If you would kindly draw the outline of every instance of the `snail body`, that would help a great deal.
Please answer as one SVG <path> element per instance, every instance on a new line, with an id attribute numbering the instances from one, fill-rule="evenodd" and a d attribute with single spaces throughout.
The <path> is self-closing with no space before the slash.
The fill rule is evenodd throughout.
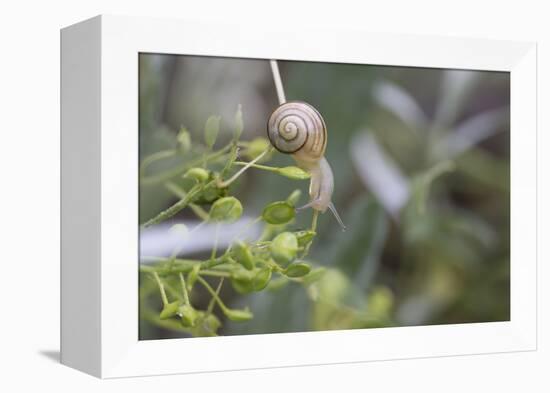
<path id="1" fill-rule="evenodd" d="M 299 167 L 310 173 L 311 177 L 309 190 L 310 202 L 299 209 L 310 207 L 318 211 L 323 212 L 330 209 L 344 230 L 345 228 L 331 200 L 334 188 L 334 178 L 332 170 L 324 155 L 327 143 L 327 128 L 322 116 L 314 107 L 307 103 L 299 101 L 293 101 L 284 103 L 275 109 L 268 120 L 267 129 L 269 139 L 272 145 L 279 151 L 286 154 L 291 154 Z"/>

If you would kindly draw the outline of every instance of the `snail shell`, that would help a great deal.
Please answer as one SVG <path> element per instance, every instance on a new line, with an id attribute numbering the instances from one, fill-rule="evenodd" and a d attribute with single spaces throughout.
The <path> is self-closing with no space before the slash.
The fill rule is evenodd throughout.
<path id="1" fill-rule="evenodd" d="M 327 129 L 323 117 L 313 106 L 301 101 L 291 101 L 283 104 L 276 108 L 268 120 L 267 129 L 269 139 L 272 145 L 282 153 L 291 154 L 299 166 L 308 171 L 311 176 L 309 193 L 310 202 L 298 209 L 309 207 L 320 212 L 330 209 L 343 230 L 345 230 L 345 226 L 331 200 L 334 187 L 334 177 L 330 166 L 324 155 L 327 143 Z"/>
<path id="2" fill-rule="evenodd" d="M 298 101 L 291 101 L 283 104 L 276 108 L 269 118 L 267 128 L 268 132 L 268 136 L 273 146 L 282 153 L 293 154 L 297 162 L 303 164 L 306 168 L 312 164 L 317 163 L 324 155 L 327 143 L 327 132 L 326 125 L 322 116 L 314 107 L 304 102 Z"/>

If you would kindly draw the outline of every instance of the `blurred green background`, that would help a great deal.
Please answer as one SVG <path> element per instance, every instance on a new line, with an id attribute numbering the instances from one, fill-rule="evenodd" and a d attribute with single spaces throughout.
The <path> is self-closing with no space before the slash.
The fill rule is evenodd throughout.
<path id="1" fill-rule="evenodd" d="M 288 100 L 304 100 L 318 109 L 327 123 L 329 139 L 326 156 L 335 174 L 335 188 L 333 200 L 349 230 L 342 232 L 329 212 L 320 217 L 318 235 L 311 248 L 310 259 L 330 269 L 313 290 L 292 283 L 280 289 L 239 296 L 228 286 L 221 295 L 232 307 L 250 306 L 255 318 L 243 324 L 223 320 L 222 335 L 306 331 L 315 330 L 504 321 L 510 318 L 509 225 L 510 197 L 510 140 L 509 129 L 510 73 L 285 61 L 278 61 Z M 140 160 L 151 154 L 174 146 L 178 130 L 183 124 L 196 140 L 201 139 L 205 121 L 212 113 L 222 116 L 221 143 L 229 141 L 236 107 L 241 104 L 244 117 L 243 141 L 266 136 L 266 120 L 278 103 L 268 60 L 140 54 L 139 92 Z M 249 217 L 257 216 L 266 203 L 285 199 L 292 190 L 300 187 L 306 196 L 308 182 L 298 182 L 252 169 L 236 185 L 232 193 L 241 200 Z M 177 200 L 159 185 L 140 185 L 140 222 L 148 219 Z M 140 231 L 141 255 L 167 255 L 171 251 L 161 232 Z M 185 334 L 155 327 L 142 318 L 140 322 L 140 339 L 181 337 Z M 207 233 L 189 250 L 191 256 L 207 255 L 211 247 Z M 194 215 L 184 210 L 171 221 L 193 225 Z M 299 213 L 296 227 L 307 227 L 311 219 L 310 211 Z M 271 164 L 292 165 L 292 158 L 277 152 Z M 178 163 L 167 159 L 153 168 L 160 172 Z M 158 294 L 140 302 L 158 308 Z M 331 301 L 317 302 L 318 292 Z M 358 314 L 357 310 L 366 310 L 367 317 Z M 141 286 L 151 284 L 142 279 Z"/>

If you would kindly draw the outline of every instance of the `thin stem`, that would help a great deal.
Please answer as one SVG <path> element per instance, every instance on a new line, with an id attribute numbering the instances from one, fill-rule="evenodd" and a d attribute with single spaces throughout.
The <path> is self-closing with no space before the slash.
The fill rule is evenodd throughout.
<path id="1" fill-rule="evenodd" d="M 168 304 L 168 300 L 166 294 L 164 286 L 157 272 L 155 271 L 154 270 L 153 275 L 159 287 L 163 304 L 165 306 Z"/>
<path id="2" fill-rule="evenodd" d="M 180 271 L 179 275 L 180 281 L 182 287 L 183 297 L 185 304 L 190 305 L 190 302 L 188 292 L 186 286 L 185 280 L 183 275 Z"/>
<path id="3" fill-rule="evenodd" d="M 312 223 L 311 227 L 311 231 L 316 232 L 318 219 L 319 215 L 319 211 L 314 209 L 313 210 Z"/>
<path id="4" fill-rule="evenodd" d="M 181 199 L 185 198 L 188 193 L 176 184 L 170 181 L 169 181 L 164 184 L 165 188 Z M 198 205 L 194 203 L 189 203 L 189 206 L 197 216 L 203 220 L 207 220 L 209 216 L 207 212 L 203 208 Z"/>
<path id="5" fill-rule="evenodd" d="M 219 237 L 219 231 L 220 225 L 221 224 L 217 223 L 215 225 L 215 234 L 213 247 L 211 253 L 211 260 L 215 259 L 216 257 L 217 250 Z"/>
<path id="6" fill-rule="evenodd" d="M 312 218 L 311 231 L 316 232 L 317 228 L 318 219 L 319 215 L 319 211 L 314 209 L 313 210 L 313 214 Z M 308 255 L 310 248 L 312 244 L 311 240 L 305 247 L 302 256 L 302 258 L 304 258 Z"/>
<path id="7" fill-rule="evenodd" d="M 206 311 L 207 314 L 211 314 L 213 310 L 215 303 L 215 299 L 213 296 L 211 300 L 209 303 L 208 307 Z M 216 294 L 219 298 L 219 294 L 222 286 L 224 282 L 224 278 L 222 277 L 216 289 Z"/>
<path id="8" fill-rule="evenodd" d="M 274 149 L 271 147 L 267 149 L 266 149 L 253 160 L 249 162 L 229 179 L 225 181 L 218 184 L 218 187 L 223 188 L 227 187 L 228 186 L 233 182 L 248 169 L 252 166 L 264 156 L 268 153 Z"/>
<path id="9" fill-rule="evenodd" d="M 205 270 L 201 269 L 200 272 L 200 274 L 205 276 L 220 277 L 231 277 L 231 275 L 230 273 L 225 271 Z"/>
<path id="10" fill-rule="evenodd" d="M 269 166 L 258 164 L 256 164 L 248 165 L 251 163 L 247 162 L 239 161 L 235 161 L 234 164 L 240 166 L 245 166 L 250 165 L 248 166 L 255 168 L 277 173 L 278 171 L 279 173 L 280 168 Z"/>
<path id="11" fill-rule="evenodd" d="M 286 103 L 286 99 L 284 90 L 281 78 L 277 61 L 272 59 L 270 62 L 272 72 L 275 85 L 278 97 L 279 103 L 280 104 Z"/>
<path id="12" fill-rule="evenodd" d="M 175 156 L 177 152 L 177 150 L 171 149 L 169 150 L 165 150 L 154 153 L 146 157 L 142 162 L 140 166 L 140 175 L 143 175 L 149 166 L 157 161 Z"/>
<path id="13" fill-rule="evenodd" d="M 214 180 L 213 180 L 205 185 L 201 184 L 200 185 L 196 185 L 187 193 L 185 197 L 157 215 L 143 224 L 142 227 L 147 227 L 156 224 L 169 218 L 173 216 L 186 207 L 190 202 L 200 191 L 214 183 Z"/>
<path id="14" fill-rule="evenodd" d="M 211 295 L 213 299 L 217 302 L 220 308 L 225 312 L 229 310 L 228 308 L 222 301 L 219 297 L 217 293 L 202 277 L 198 276 L 197 279 L 207 290 Z"/>
<path id="15" fill-rule="evenodd" d="M 170 179 L 180 174 L 187 169 L 200 165 L 206 160 L 208 162 L 213 161 L 222 157 L 231 149 L 232 145 L 233 144 L 229 144 L 217 151 L 211 153 L 205 157 L 201 156 L 201 157 L 191 161 L 182 164 L 176 167 L 156 175 L 140 178 L 140 185 L 144 186 L 158 184 Z"/>

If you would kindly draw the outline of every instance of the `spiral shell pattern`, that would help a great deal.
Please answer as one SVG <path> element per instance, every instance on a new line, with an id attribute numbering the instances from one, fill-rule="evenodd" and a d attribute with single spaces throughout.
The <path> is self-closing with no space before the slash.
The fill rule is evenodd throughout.
<path id="1" fill-rule="evenodd" d="M 267 129 L 269 139 L 274 147 L 282 153 L 291 154 L 295 153 L 312 161 L 319 160 L 324 154 L 327 142 L 327 132 L 325 123 L 319 112 L 312 106 L 304 102 L 296 101 L 283 103 L 272 113 L 268 121 Z"/>

